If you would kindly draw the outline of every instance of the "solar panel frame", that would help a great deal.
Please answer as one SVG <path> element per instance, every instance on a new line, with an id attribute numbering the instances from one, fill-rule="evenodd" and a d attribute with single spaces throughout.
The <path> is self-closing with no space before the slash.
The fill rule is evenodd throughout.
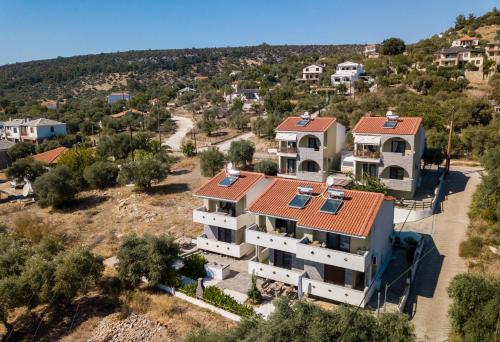
<path id="1" fill-rule="evenodd" d="M 392 129 L 396 127 L 397 123 L 397 121 L 386 121 L 385 123 L 384 121 L 383 128 L 389 129 Z"/>
<path id="2" fill-rule="evenodd" d="M 239 178 L 235 176 L 228 176 L 226 177 L 218 183 L 219 186 L 224 187 L 229 187 Z"/>
<path id="3" fill-rule="evenodd" d="M 329 198 L 328 200 L 327 198 L 320 209 L 320 212 L 330 214 L 336 214 L 339 210 L 343 202 L 341 199 L 335 199 Z"/>
<path id="4" fill-rule="evenodd" d="M 292 208 L 296 208 L 301 209 L 305 207 L 305 206 L 309 201 L 311 197 L 310 195 L 298 194 L 296 195 L 295 195 L 293 199 L 289 202 L 288 206 Z"/>
<path id="5" fill-rule="evenodd" d="M 311 120 L 301 120 L 297 122 L 296 125 L 296 126 L 301 127 L 302 127 L 306 126 L 309 122 Z"/>

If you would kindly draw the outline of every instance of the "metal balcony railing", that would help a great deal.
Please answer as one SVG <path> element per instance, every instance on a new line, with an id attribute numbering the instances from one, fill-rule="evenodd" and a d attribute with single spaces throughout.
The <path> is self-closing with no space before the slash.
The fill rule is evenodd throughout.
<path id="1" fill-rule="evenodd" d="M 375 158 L 380 158 L 381 154 L 380 155 L 380 151 L 376 151 L 360 150 L 355 150 L 354 152 L 354 156 L 358 157 Z"/>

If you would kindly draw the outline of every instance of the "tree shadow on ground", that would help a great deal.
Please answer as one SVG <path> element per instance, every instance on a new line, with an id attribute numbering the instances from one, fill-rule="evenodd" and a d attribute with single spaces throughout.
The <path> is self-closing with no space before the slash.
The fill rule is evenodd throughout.
<path id="1" fill-rule="evenodd" d="M 181 175 L 187 174 L 192 172 L 192 170 L 186 169 L 177 169 L 179 170 L 174 170 L 170 172 L 170 175 L 176 176 Z"/>
<path id="2" fill-rule="evenodd" d="M 104 317 L 116 311 L 118 304 L 108 296 L 104 295 L 95 295 L 80 298 L 67 305 L 54 305 L 43 310 L 35 310 L 29 311 L 17 318 L 13 325 L 15 330 L 10 337 L 10 341 L 55 341 L 66 335 L 75 329 L 84 322 L 93 317 Z"/>
<path id="3" fill-rule="evenodd" d="M 153 195 L 161 195 L 170 194 L 181 193 L 189 191 L 190 189 L 189 185 L 186 183 L 168 183 L 170 184 L 165 184 L 154 186 L 146 192 L 148 193 L 146 194 Z"/>
<path id="4" fill-rule="evenodd" d="M 79 197 L 67 203 L 67 204 L 64 208 L 58 209 L 58 211 L 67 213 L 71 213 L 76 211 L 85 210 L 91 209 L 96 207 L 105 202 L 111 198 L 110 196 L 102 195 L 88 195 L 90 196 Z"/>

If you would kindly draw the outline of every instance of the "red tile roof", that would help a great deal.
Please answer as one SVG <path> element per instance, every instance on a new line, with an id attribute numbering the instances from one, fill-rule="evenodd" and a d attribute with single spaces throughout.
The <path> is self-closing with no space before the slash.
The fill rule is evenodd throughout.
<path id="1" fill-rule="evenodd" d="M 118 113 L 112 114 L 111 117 L 117 119 L 115 118 L 120 118 L 124 116 L 128 113 L 140 115 L 142 115 L 147 114 L 143 112 L 135 109 L 130 109 Z"/>
<path id="2" fill-rule="evenodd" d="M 219 182 L 224 179 L 226 175 L 225 170 L 224 170 L 212 178 L 194 192 L 194 195 L 200 197 L 215 198 L 235 202 L 242 198 L 250 189 L 254 185 L 266 176 L 260 173 L 242 171 L 238 179 L 233 184 L 228 187 L 219 186 Z"/>
<path id="3" fill-rule="evenodd" d="M 59 158 L 69 149 L 65 147 L 58 147 L 58 148 L 47 151 L 37 154 L 33 156 L 33 159 L 47 164 L 57 164 Z"/>
<path id="4" fill-rule="evenodd" d="M 389 134 L 412 135 L 416 134 L 422 122 L 422 118 L 418 117 L 400 117 L 397 124 L 395 128 L 383 128 L 383 124 L 387 121 L 386 117 L 362 117 L 355 126 L 352 131 L 354 133 L 361 133 L 384 134 Z"/>
<path id="5" fill-rule="evenodd" d="M 477 38 L 466 35 L 464 36 L 458 40 L 462 41 L 469 41 L 476 40 Z"/>
<path id="6" fill-rule="evenodd" d="M 297 123 L 302 120 L 300 117 L 289 117 L 283 121 L 276 129 L 277 132 L 286 132 L 284 131 L 293 132 L 323 132 L 327 131 L 332 124 L 336 122 L 336 118 L 328 117 L 321 117 L 315 118 L 309 122 L 306 126 L 296 126 Z"/>
<path id="7" fill-rule="evenodd" d="M 296 221 L 298 226 L 307 228 L 338 232 L 343 234 L 368 237 L 376 216 L 384 200 L 384 194 L 378 193 L 350 190 L 345 190 L 345 197 L 342 205 L 336 214 L 321 213 L 320 209 L 327 197 L 327 185 L 323 183 L 302 181 L 289 179 L 276 178 L 263 192 L 261 196 L 250 205 L 249 211 L 256 214 L 284 218 Z M 303 209 L 292 208 L 287 205 L 297 193 L 297 186 L 309 186 L 313 188 L 313 196 L 307 205 Z"/>

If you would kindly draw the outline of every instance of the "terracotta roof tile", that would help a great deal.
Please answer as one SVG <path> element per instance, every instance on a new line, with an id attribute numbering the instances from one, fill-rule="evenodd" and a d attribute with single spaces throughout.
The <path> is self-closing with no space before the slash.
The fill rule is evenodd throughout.
<path id="1" fill-rule="evenodd" d="M 330 117 L 321 117 L 315 118 L 309 122 L 306 126 L 297 126 L 296 124 L 303 119 L 299 117 L 289 117 L 283 121 L 276 129 L 277 132 L 286 132 L 284 131 L 293 132 L 323 132 L 327 131 L 332 124 L 336 122 L 336 118 Z"/>
<path id="2" fill-rule="evenodd" d="M 225 171 L 222 171 L 212 178 L 194 192 L 194 196 L 213 198 L 235 202 L 242 198 L 250 189 L 254 185 L 266 176 L 260 173 L 242 171 L 238 179 L 233 184 L 228 187 L 219 186 L 219 182 L 224 179 L 226 175 Z"/>
<path id="3" fill-rule="evenodd" d="M 397 124 L 395 128 L 383 128 L 383 124 L 387 121 L 386 117 L 362 117 L 355 126 L 352 131 L 354 133 L 361 133 L 384 134 L 389 134 L 412 135 L 416 134 L 422 122 L 422 118 L 418 117 L 400 117 Z"/>
<path id="4" fill-rule="evenodd" d="M 342 205 L 336 215 L 319 212 L 327 197 L 327 185 L 323 183 L 276 178 L 263 192 L 261 196 L 250 205 L 249 211 L 256 214 L 284 218 L 296 221 L 298 226 L 302 227 L 336 232 L 349 235 L 368 237 L 376 216 L 384 200 L 384 194 L 378 193 L 350 190 L 345 190 L 345 197 Z M 297 193 L 297 186 L 309 186 L 313 188 L 313 197 L 303 209 L 292 208 L 287 205 Z"/>
<path id="5" fill-rule="evenodd" d="M 58 147 L 58 148 L 47 151 L 37 154 L 33 156 L 33 159 L 48 164 L 57 164 L 58 160 L 68 149 L 69 148 L 63 147 Z"/>

